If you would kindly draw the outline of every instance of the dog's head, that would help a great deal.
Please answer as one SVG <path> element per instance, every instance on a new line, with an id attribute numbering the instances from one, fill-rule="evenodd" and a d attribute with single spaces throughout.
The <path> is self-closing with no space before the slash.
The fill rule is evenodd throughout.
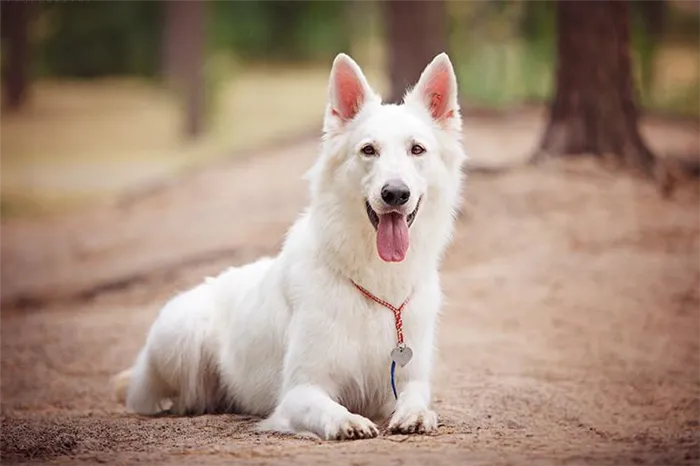
<path id="1" fill-rule="evenodd" d="M 402 105 L 383 105 L 380 97 L 372 90 L 360 68 L 349 56 L 341 54 L 336 57 L 331 71 L 328 102 L 324 123 L 324 151 L 312 175 L 314 196 L 331 196 L 336 204 L 343 204 L 343 215 L 352 217 L 357 224 L 362 215 L 362 229 L 376 235 L 376 250 L 384 262 L 402 262 L 407 255 L 413 235 L 414 224 L 435 221 L 434 215 L 447 215 L 446 223 L 450 224 L 460 184 L 461 164 L 464 158 L 461 143 L 461 127 L 455 74 L 448 56 L 444 53 L 437 56 L 425 69 L 415 87 L 407 93 Z M 423 212 L 430 209 L 433 215 Z"/>

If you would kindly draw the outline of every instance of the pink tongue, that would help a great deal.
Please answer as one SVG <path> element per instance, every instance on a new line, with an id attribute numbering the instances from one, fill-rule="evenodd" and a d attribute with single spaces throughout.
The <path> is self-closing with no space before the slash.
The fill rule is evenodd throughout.
<path id="1" fill-rule="evenodd" d="M 409 237 L 407 221 L 405 216 L 397 213 L 391 213 L 389 214 L 379 215 L 379 222 L 377 230 L 377 248 L 380 258 L 387 262 L 400 262 L 405 258 L 409 245 Z"/>

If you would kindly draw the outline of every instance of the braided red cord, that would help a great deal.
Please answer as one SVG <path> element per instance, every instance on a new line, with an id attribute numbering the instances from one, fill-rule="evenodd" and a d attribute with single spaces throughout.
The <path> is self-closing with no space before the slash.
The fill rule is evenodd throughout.
<path id="1" fill-rule="evenodd" d="M 402 324 L 402 312 L 406 304 L 408 303 L 410 296 L 397 308 L 385 301 L 377 297 L 364 288 L 353 281 L 352 280 L 353 285 L 364 295 L 368 298 L 392 311 L 394 315 L 397 340 L 398 344 L 400 345 L 404 344 L 404 340 Z"/>

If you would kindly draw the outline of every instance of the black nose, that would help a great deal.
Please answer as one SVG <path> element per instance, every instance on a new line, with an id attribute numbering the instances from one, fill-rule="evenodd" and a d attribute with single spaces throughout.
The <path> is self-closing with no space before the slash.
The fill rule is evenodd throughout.
<path id="1" fill-rule="evenodd" d="M 388 182 L 381 190 L 381 197 L 386 204 L 390 206 L 399 206 L 404 204 L 410 199 L 410 191 L 408 187 L 404 182 L 396 180 Z"/>

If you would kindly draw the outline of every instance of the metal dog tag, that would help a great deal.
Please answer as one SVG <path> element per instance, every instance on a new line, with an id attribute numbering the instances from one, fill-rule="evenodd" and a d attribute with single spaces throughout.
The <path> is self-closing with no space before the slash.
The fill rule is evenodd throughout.
<path id="1" fill-rule="evenodd" d="M 402 367 L 406 366 L 410 361 L 412 359 L 413 353 L 410 347 L 403 345 L 399 345 L 392 350 L 390 354 L 392 360 Z"/>

